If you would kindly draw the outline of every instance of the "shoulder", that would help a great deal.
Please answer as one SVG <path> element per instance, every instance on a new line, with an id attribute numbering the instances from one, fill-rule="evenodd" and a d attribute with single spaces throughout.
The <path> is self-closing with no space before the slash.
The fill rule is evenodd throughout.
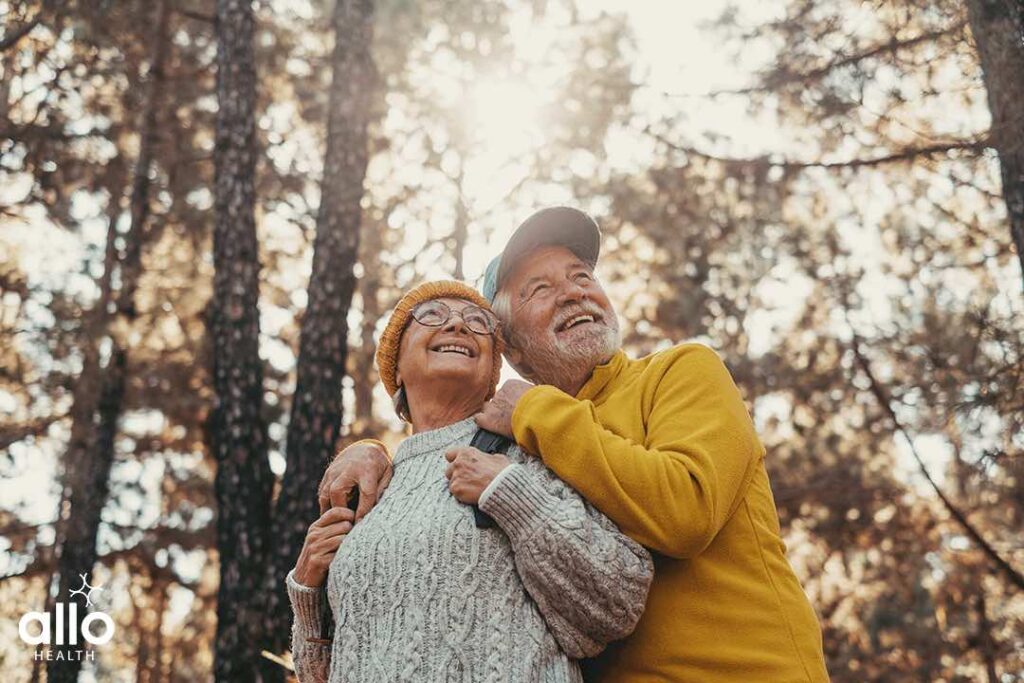
<path id="1" fill-rule="evenodd" d="M 644 373 L 656 384 L 661 384 L 662 380 L 667 379 L 678 381 L 729 377 L 729 373 L 719 354 L 710 347 L 700 343 L 686 342 L 654 353 L 638 361 L 645 364 Z"/>

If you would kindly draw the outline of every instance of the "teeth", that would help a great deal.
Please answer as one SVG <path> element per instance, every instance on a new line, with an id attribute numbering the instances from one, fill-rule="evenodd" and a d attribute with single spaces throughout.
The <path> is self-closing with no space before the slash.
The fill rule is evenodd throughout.
<path id="1" fill-rule="evenodd" d="M 562 327 L 563 330 L 568 329 L 573 326 L 577 323 L 582 321 L 589 322 L 594 322 L 594 316 L 587 314 L 576 316 L 567 321 Z"/>
<path id="2" fill-rule="evenodd" d="M 460 353 L 467 356 L 471 356 L 471 351 L 467 348 L 462 346 L 450 344 L 446 344 L 439 347 L 435 350 L 439 352 L 455 352 Z"/>

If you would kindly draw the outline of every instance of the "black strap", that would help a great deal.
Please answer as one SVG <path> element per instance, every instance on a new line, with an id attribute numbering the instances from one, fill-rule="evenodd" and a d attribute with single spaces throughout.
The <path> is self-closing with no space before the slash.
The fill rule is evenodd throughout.
<path id="1" fill-rule="evenodd" d="M 512 444 L 512 439 L 484 429 L 479 429 L 472 439 L 470 446 L 487 453 L 506 453 Z M 486 513 L 480 510 L 478 505 L 473 506 L 474 520 L 477 528 L 491 528 L 496 525 L 493 519 Z"/>

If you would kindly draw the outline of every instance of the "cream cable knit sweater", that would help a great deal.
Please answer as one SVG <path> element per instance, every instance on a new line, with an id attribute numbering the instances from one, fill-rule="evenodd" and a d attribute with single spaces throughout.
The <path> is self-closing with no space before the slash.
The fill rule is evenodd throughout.
<path id="1" fill-rule="evenodd" d="M 559 683 L 582 680 L 575 658 L 597 654 L 607 643 L 630 633 L 642 613 L 653 571 L 652 557 L 540 463 L 514 446 L 507 455 L 514 463 L 482 504 L 501 529 L 477 529 L 470 508 L 454 500 L 447 488 L 444 453 L 453 446 L 468 444 L 477 428 L 472 418 L 445 427 L 412 435 L 400 444 L 394 458 L 394 477 L 375 508 L 349 534 L 331 564 L 326 588 L 336 624 L 333 644 L 321 645 L 307 641 L 320 635 L 320 590 L 301 586 L 288 575 L 288 590 L 294 613 L 292 653 L 301 683 L 432 681 Z"/>

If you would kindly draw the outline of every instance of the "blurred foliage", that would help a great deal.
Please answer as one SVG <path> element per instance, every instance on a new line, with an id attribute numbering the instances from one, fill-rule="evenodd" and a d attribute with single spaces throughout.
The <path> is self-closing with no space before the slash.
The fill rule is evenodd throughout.
<path id="1" fill-rule="evenodd" d="M 400 292 L 421 278 L 456 273 L 473 280 L 513 223 L 539 204 L 573 199 L 596 213 L 605 232 L 601 272 L 625 322 L 627 347 L 639 355 L 688 338 L 707 342 L 722 354 L 748 399 L 762 437 L 791 560 L 823 621 L 830 670 L 835 681 L 999 681 L 1024 678 L 1024 605 L 1019 591 L 969 536 L 921 475 L 911 445 L 948 499 L 1008 564 L 1022 571 L 1024 389 L 1020 278 L 1006 226 L 995 154 L 985 146 L 988 106 L 965 11 L 959 2 L 790 0 L 766 18 L 730 7 L 709 27 L 738 58 L 757 46 L 771 55 L 748 86 L 694 98 L 666 98 L 656 110 L 637 107 L 636 43 L 625 16 L 583 12 L 571 2 L 379 1 L 374 56 L 384 85 L 374 105 L 358 292 L 352 316 L 343 441 L 371 434 L 393 442 L 401 435 L 371 365 L 375 335 Z M 4 605 L 0 665 L 11 681 L 31 679 L 31 658 L 10 629 L 19 614 L 43 607 L 50 578 L 71 397 L 87 341 L 105 347 L 86 324 L 103 288 L 108 229 L 113 250 L 122 249 L 148 57 L 145 1 L 0 2 L 4 39 L 37 22 L 0 54 L 0 442 L 5 495 L 0 508 L 0 591 Z M 123 635 L 91 665 L 98 679 L 199 681 L 210 677 L 217 576 L 213 534 L 213 467 L 202 433 L 211 398 L 204 316 L 211 288 L 213 60 L 212 2 L 176 0 L 160 120 L 136 321 L 114 332 L 130 339 L 129 383 L 100 536 L 99 579 Z M 262 251 L 261 321 L 271 465 L 279 476 L 320 186 L 330 68 L 330 2 L 257 2 L 261 145 L 257 215 Z M 752 118 L 785 131 L 786 148 L 750 155 L 690 124 L 694 109 L 732 98 L 746 102 Z M 518 116 L 524 97 L 540 113 L 535 123 L 505 135 L 492 121 L 496 103 Z M 645 161 L 632 167 L 612 164 L 608 141 L 625 136 Z"/>

